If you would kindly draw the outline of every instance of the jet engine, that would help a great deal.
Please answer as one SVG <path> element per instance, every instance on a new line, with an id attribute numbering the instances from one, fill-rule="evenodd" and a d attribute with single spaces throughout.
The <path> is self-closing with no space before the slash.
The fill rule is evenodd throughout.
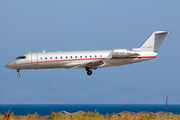
<path id="1" fill-rule="evenodd" d="M 132 51 L 128 51 L 125 49 L 115 49 L 113 53 L 112 57 L 121 58 L 128 57 L 129 56 L 138 55 L 136 52 Z"/>

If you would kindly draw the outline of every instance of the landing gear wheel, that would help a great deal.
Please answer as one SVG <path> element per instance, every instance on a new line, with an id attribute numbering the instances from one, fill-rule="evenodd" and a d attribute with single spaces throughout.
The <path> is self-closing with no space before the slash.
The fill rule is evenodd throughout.
<path id="1" fill-rule="evenodd" d="M 19 78 L 22 76 L 19 74 L 16 76 Z"/>
<path id="2" fill-rule="evenodd" d="M 18 74 L 17 77 L 20 78 L 22 76 L 19 74 L 20 70 L 18 69 L 17 69 Z"/>
<path id="3" fill-rule="evenodd" d="M 91 69 L 90 71 L 89 69 L 87 72 L 87 75 L 91 75 L 92 73 Z"/>

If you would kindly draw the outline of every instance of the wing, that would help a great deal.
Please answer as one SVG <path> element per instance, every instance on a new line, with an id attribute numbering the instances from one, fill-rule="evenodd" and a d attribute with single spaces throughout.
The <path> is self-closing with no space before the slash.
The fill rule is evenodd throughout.
<path id="1" fill-rule="evenodd" d="M 89 62 L 87 62 L 79 64 L 70 65 L 70 69 L 73 69 L 84 68 L 97 69 L 97 67 L 103 64 L 104 64 L 104 62 L 112 58 L 113 50 L 109 53 L 108 57 L 100 60 L 96 60 Z"/>

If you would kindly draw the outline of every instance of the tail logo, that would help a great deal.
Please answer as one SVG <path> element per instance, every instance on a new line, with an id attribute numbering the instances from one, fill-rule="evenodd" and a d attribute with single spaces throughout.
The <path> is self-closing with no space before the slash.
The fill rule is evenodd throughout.
<path id="1" fill-rule="evenodd" d="M 141 47 L 144 48 L 153 48 L 153 46 L 143 46 L 145 47 Z"/>

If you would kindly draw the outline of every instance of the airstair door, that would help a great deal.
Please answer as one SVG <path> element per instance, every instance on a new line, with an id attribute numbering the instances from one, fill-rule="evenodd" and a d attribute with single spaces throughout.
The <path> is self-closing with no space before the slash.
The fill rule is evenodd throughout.
<path id="1" fill-rule="evenodd" d="M 31 53 L 31 65 L 38 65 L 38 53 Z"/>

